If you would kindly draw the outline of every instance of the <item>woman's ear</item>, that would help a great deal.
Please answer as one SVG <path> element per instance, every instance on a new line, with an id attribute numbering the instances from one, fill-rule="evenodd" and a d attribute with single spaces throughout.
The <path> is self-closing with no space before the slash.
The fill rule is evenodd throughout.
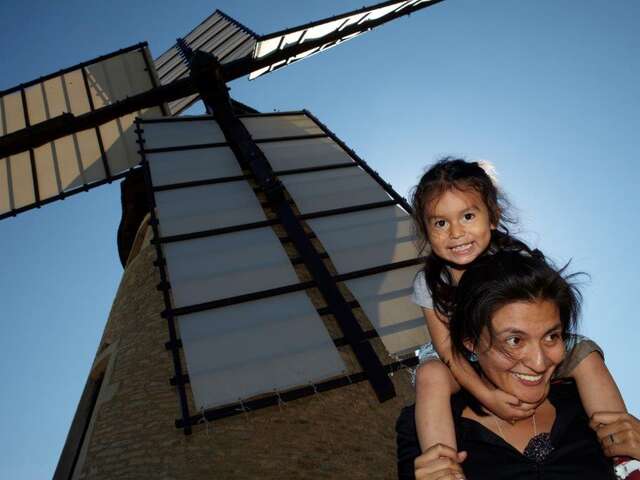
<path id="1" fill-rule="evenodd" d="M 463 343 L 465 347 L 469 352 L 468 360 L 473 363 L 477 362 L 478 360 L 478 356 L 475 350 L 476 350 L 476 346 L 471 340 L 467 339 Z"/>
<path id="2" fill-rule="evenodd" d="M 475 344 L 469 339 L 467 339 L 463 341 L 463 343 L 466 349 L 470 351 L 468 352 L 474 352 L 475 350 Z"/>

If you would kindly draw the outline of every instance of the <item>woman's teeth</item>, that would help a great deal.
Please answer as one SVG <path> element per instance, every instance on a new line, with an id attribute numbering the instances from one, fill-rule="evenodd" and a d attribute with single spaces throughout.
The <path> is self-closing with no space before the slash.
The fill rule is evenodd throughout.
<path id="1" fill-rule="evenodd" d="M 543 374 L 535 375 L 530 375 L 519 373 L 514 373 L 515 376 L 523 380 L 530 382 L 534 382 L 538 381 L 542 378 Z"/>

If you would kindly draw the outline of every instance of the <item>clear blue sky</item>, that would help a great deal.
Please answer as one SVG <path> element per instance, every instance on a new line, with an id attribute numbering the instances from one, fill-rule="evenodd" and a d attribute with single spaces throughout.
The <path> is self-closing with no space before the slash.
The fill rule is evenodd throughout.
<path id="1" fill-rule="evenodd" d="M 640 414 L 640 390 L 637 385 L 636 285 L 632 280 L 640 266 L 634 242 L 639 236 L 640 35 L 640 3 L 633 0 L 519 0 L 447 0 L 441 4 L 390 24 L 327 52 L 250 83 L 243 79 L 230 84 L 234 97 L 263 111 L 308 108 L 405 195 L 426 165 L 446 153 L 495 162 L 503 186 L 520 214 L 522 236 L 560 263 L 572 260 L 572 269 L 590 272 L 591 280 L 584 285 L 585 306 L 582 330 L 603 345 L 607 361 L 633 413 Z M 0 337 L 0 375 L 4 382 L 0 399 L 0 478 L 38 479 L 52 476 L 122 273 L 116 250 L 116 231 L 120 216 L 119 185 L 111 185 L 0 222 L 0 310 L 4 333 Z M 1 89 L 147 39 L 155 57 L 218 7 L 261 35 L 363 6 L 363 1 L 225 0 L 109 2 L 69 0 L 59 2 L 26 0 L 0 3 Z"/>

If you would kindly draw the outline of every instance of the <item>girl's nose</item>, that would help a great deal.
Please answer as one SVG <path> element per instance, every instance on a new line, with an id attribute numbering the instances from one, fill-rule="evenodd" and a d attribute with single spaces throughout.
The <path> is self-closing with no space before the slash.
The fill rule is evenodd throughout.
<path id="1" fill-rule="evenodd" d="M 457 223 L 452 223 L 450 228 L 450 232 L 449 233 L 451 238 L 459 238 L 463 236 L 464 234 L 464 230 L 463 226 Z"/>

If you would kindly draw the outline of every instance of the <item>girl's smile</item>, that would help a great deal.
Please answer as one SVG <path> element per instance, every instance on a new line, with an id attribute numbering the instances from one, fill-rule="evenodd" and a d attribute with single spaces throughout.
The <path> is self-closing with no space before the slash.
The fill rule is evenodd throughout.
<path id="1" fill-rule="evenodd" d="M 491 237 L 491 231 L 496 228 L 489 219 L 489 212 L 479 193 L 472 189 L 462 190 L 453 188 L 444 192 L 425 207 L 425 216 L 428 240 L 435 254 L 447 262 L 462 266 L 469 264 L 485 251 L 489 245 Z"/>

